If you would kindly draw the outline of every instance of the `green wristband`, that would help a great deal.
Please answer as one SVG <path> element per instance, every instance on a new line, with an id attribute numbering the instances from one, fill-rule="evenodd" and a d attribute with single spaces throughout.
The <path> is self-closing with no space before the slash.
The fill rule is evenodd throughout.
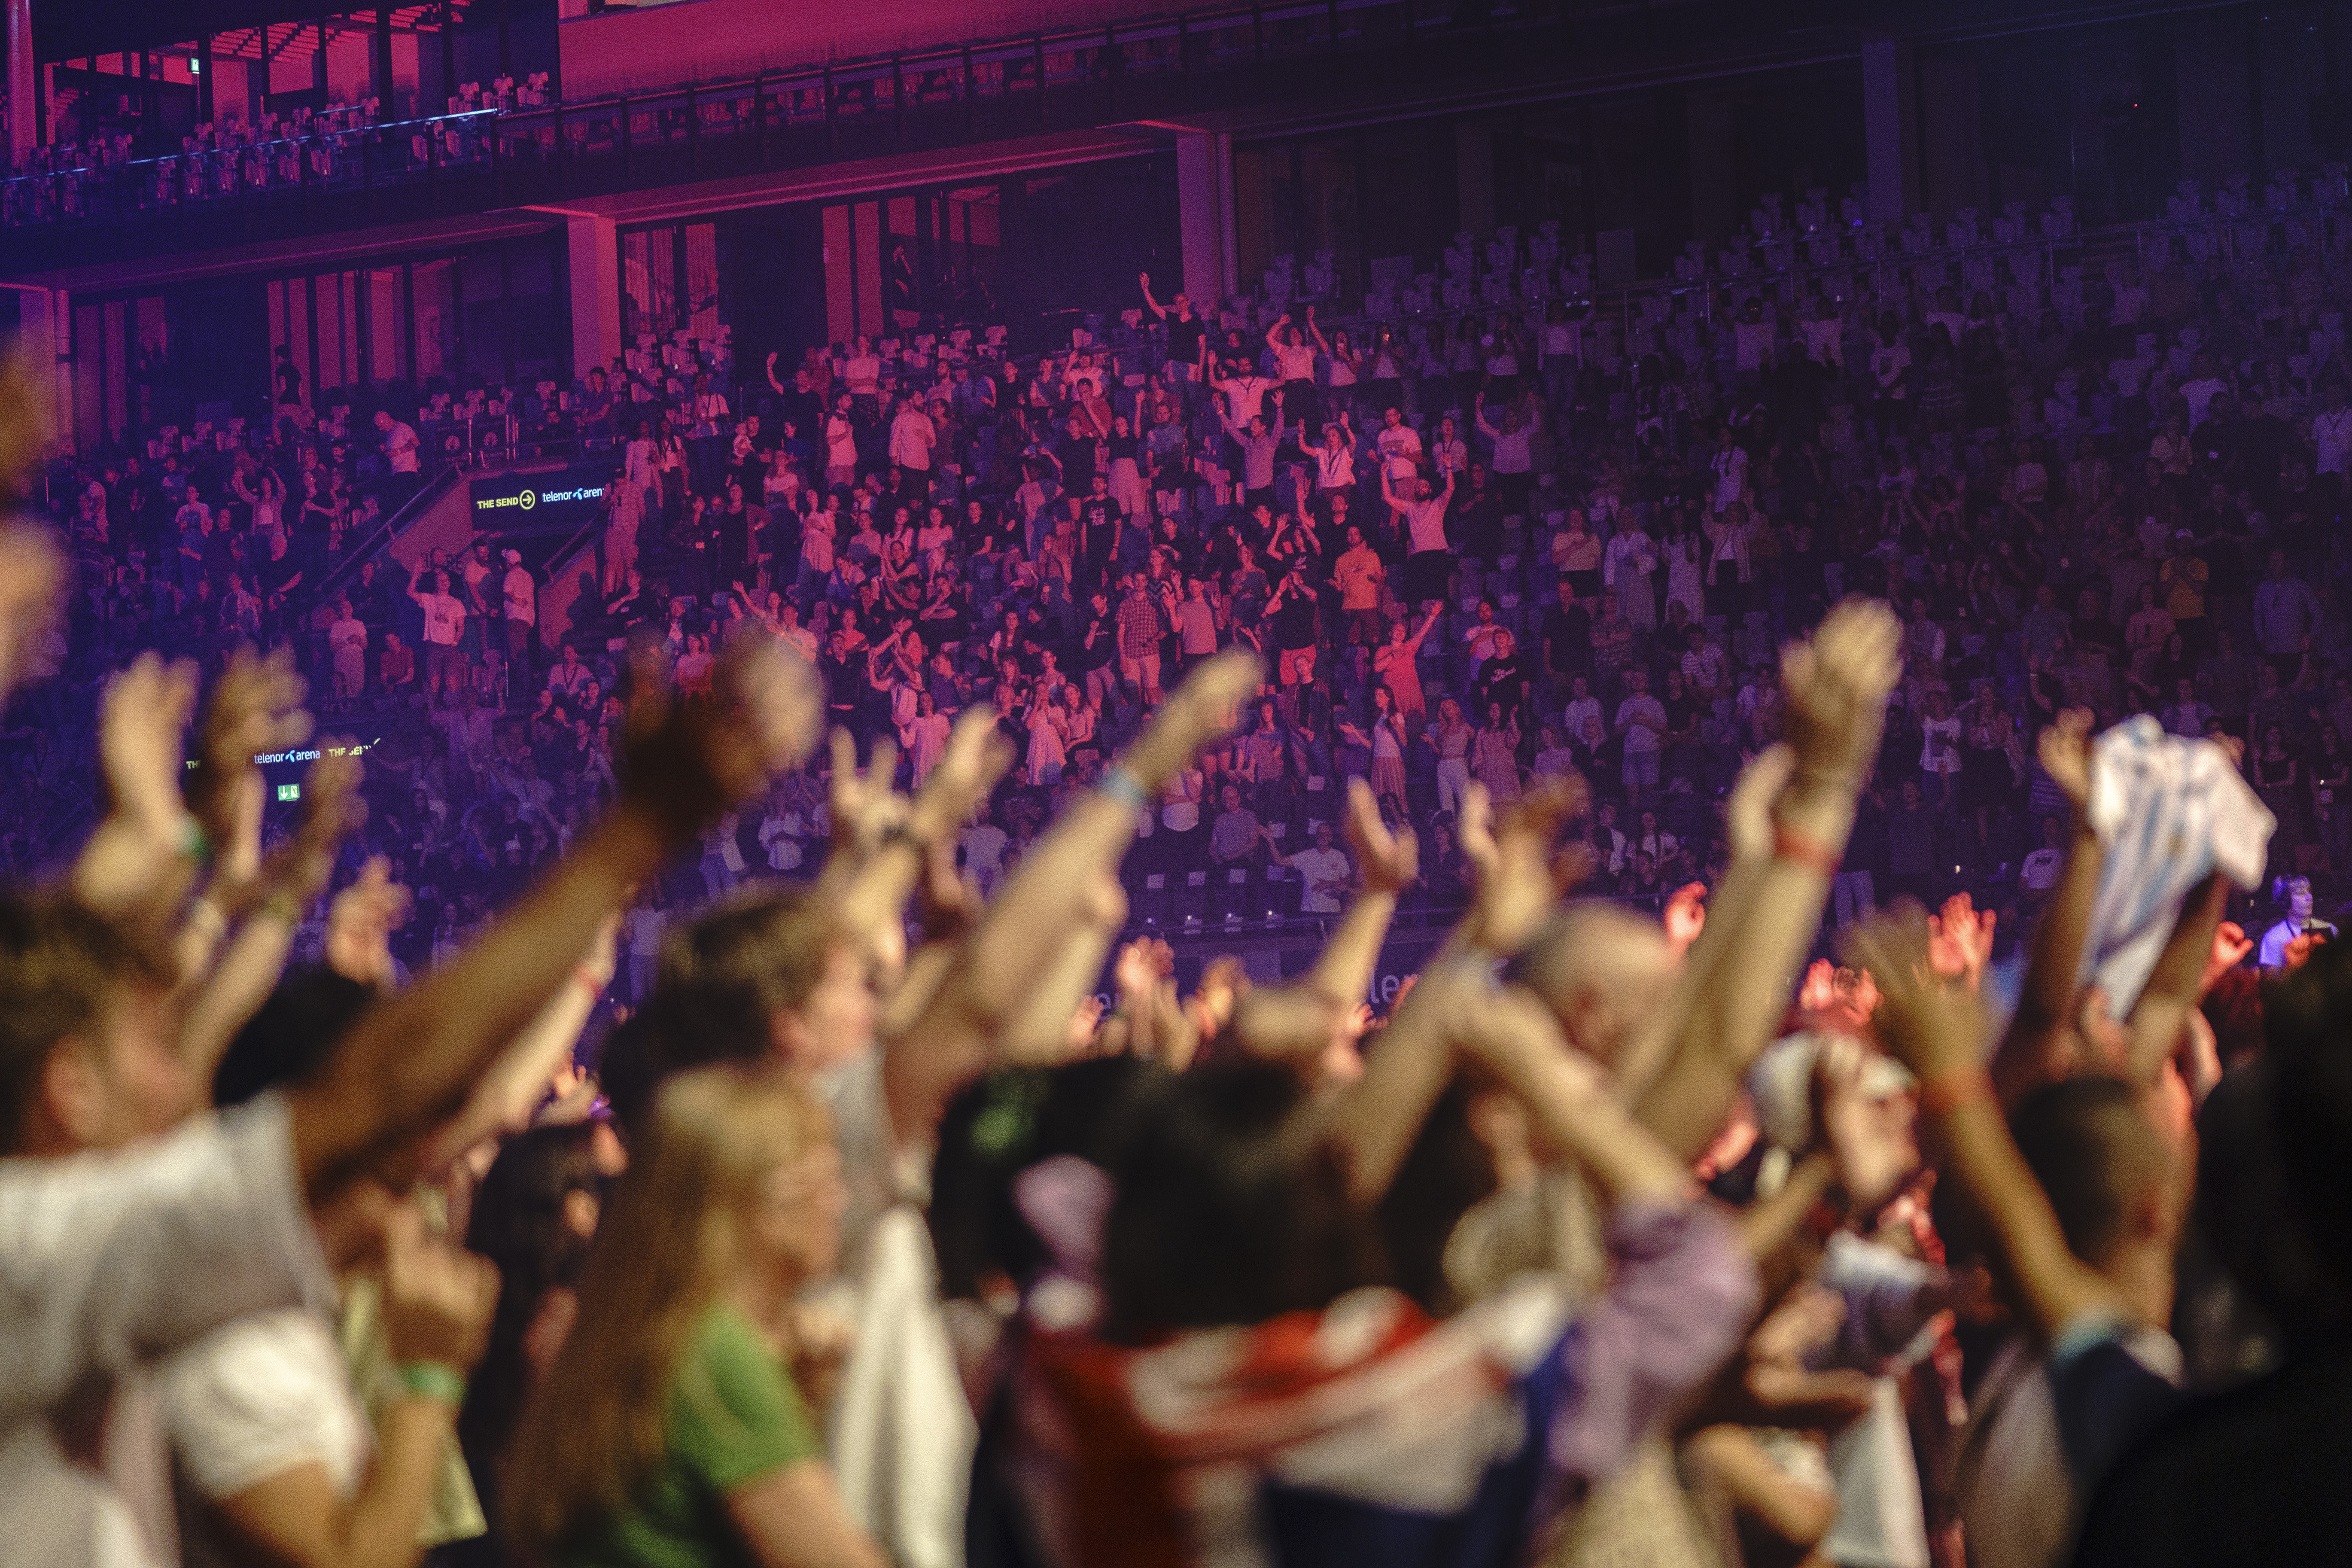
<path id="1" fill-rule="evenodd" d="M 402 1388 L 408 1396 L 438 1401 L 454 1410 L 462 1406 L 467 1389 L 467 1379 L 461 1372 L 447 1363 L 436 1361 L 402 1362 L 394 1368 Z"/>

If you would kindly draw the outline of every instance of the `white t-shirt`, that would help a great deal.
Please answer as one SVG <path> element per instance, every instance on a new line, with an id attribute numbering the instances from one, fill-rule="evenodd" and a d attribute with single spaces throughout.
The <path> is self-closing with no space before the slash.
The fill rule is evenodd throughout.
<path id="1" fill-rule="evenodd" d="M 457 598 L 446 594 L 436 593 L 424 595 L 420 602 L 424 614 L 424 637 L 427 643 L 454 647 L 459 641 L 465 616 L 464 607 Z"/>
<path id="2" fill-rule="evenodd" d="M 332 1300 L 332 1283 L 302 1198 L 284 1100 L 273 1093 L 226 1115 L 197 1117 L 169 1134 L 120 1150 L 51 1160 L 0 1160 L 0 1519 L 8 1521 L 5 1553 L 11 1563 L 147 1563 L 153 1552 L 118 1491 L 102 1477 L 65 1458 L 51 1437 L 47 1416 L 72 1388 L 93 1373 L 123 1376 L 241 1315 L 310 1301 L 322 1308 Z"/>
<path id="3" fill-rule="evenodd" d="M 936 429 L 929 416 L 919 409 L 903 409 L 893 421 L 889 447 L 891 461 L 901 468 L 928 470 L 937 437 Z"/>
<path id="4" fill-rule="evenodd" d="M 2056 885 L 2063 861 L 2063 850 L 2042 847 L 2030 852 L 2021 863 L 2020 877 L 2021 885 L 2028 890 L 2039 892 L 2047 891 Z"/>
<path id="5" fill-rule="evenodd" d="M 1304 883 L 1301 908 L 1303 913 L 1338 913 L 1343 910 L 1342 893 L 1335 890 L 1318 891 L 1316 885 L 1318 881 L 1345 885 L 1349 878 L 1349 863 L 1345 853 L 1336 847 L 1327 849 L 1309 847 L 1290 856 L 1290 867 L 1298 872 Z"/>
<path id="6" fill-rule="evenodd" d="M 159 1381 L 163 1422 L 182 1479 L 196 1494 L 215 1504 L 308 1463 L 320 1464 L 337 1499 L 349 1500 L 362 1482 L 373 1447 L 372 1431 L 352 1387 L 331 1323 L 317 1311 L 297 1306 L 236 1319 L 179 1352 L 164 1363 Z M 194 1517 L 184 1521 L 184 1552 L 190 1568 L 242 1560 Z"/>
<path id="7" fill-rule="evenodd" d="M 1410 552 L 1444 552 L 1449 547 L 1444 523 L 1449 500 L 1444 496 L 1439 496 L 1408 504 L 1405 510 L 1410 544 Z"/>
<path id="8" fill-rule="evenodd" d="M 535 620 L 535 584 L 529 571 L 519 564 L 508 569 L 502 583 L 505 619 L 531 626 Z"/>
<path id="9" fill-rule="evenodd" d="M 1408 426 L 1401 424 L 1393 427 L 1383 427 L 1374 439 L 1386 472 L 1393 483 L 1401 485 L 1412 478 L 1418 470 L 1423 452 L 1423 445 L 1419 435 Z"/>
<path id="10" fill-rule="evenodd" d="M 418 440 L 415 428 L 404 422 L 395 421 L 385 433 L 384 447 L 393 473 L 415 473 L 419 471 Z"/>
<path id="11" fill-rule="evenodd" d="M 854 422 L 835 413 L 828 416 L 825 426 L 828 466 L 837 468 L 854 467 L 856 461 L 856 432 Z"/>

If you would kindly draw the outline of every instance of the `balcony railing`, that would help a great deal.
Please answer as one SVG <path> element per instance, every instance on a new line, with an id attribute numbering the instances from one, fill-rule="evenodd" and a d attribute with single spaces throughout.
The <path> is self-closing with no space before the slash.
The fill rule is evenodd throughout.
<path id="1" fill-rule="evenodd" d="M 371 126 L 313 122 L 289 133 L 245 144 L 22 174 L 0 182 L 0 222 L 14 226 L 107 223 L 142 214 L 236 202 L 273 204 L 328 193 L 488 180 L 482 205 L 818 163 L 836 158 L 1101 124 L 1236 94 L 1253 72 L 1286 99 L 1297 96 L 1302 65 L 1361 66 L 1368 55 L 1394 54 L 1425 67 L 1449 44 L 1490 49 L 1513 38 L 1568 40 L 1570 24 L 1641 5 L 1596 0 L 1296 0 L 780 70 L 748 79 L 523 110 L 482 109 Z"/>

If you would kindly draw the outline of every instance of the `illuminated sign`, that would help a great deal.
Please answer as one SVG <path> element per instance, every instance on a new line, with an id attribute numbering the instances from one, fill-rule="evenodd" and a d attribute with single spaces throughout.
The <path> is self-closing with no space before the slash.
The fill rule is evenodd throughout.
<path id="1" fill-rule="evenodd" d="M 478 527 L 513 527 L 547 522 L 563 525 L 583 520 L 600 507 L 608 488 L 610 470 L 600 467 L 585 467 L 526 477 L 509 476 L 475 479 L 470 486 L 471 505 Z"/>

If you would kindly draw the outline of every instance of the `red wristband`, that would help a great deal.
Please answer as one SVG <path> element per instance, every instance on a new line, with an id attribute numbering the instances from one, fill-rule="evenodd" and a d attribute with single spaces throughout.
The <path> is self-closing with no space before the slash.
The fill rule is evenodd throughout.
<path id="1" fill-rule="evenodd" d="M 576 965 L 572 973 L 573 978 L 584 987 L 592 1001 L 601 997 L 606 984 L 583 964 Z"/>
<path id="2" fill-rule="evenodd" d="M 1990 1100 L 1993 1090 L 1988 1075 L 1983 1068 L 1972 1066 L 1921 1081 L 1917 1094 L 1920 1110 L 1931 1115 L 1943 1115 L 1978 1100 Z"/>
<path id="3" fill-rule="evenodd" d="M 1826 847 L 1775 823 L 1774 857 L 1816 871 L 1823 877 L 1834 876 L 1842 865 L 1842 857 Z"/>

